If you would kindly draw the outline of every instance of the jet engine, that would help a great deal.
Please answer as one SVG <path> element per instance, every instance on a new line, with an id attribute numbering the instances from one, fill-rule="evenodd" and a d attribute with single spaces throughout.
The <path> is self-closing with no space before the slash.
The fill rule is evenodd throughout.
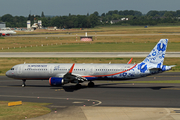
<path id="1" fill-rule="evenodd" d="M 55 77 L 50 77 L 49 80 L 49 84 L 52 86 L 60 86 L 65 84 L 63 78 Z"/>

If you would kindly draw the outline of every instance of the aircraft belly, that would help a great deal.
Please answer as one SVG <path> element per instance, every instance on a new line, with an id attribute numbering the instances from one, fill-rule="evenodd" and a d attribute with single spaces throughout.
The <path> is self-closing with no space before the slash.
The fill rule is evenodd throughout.
<path id="1" fill-rule="evenodd" d="M 40 71 L 42 72 L 37 71 L 39 72 L 35 71 L 28 71 L 27 73 L 27 71 L 21 74 L 18 74 L 16 77 L 16 79 L 21 79 L 32 80 L 37 79 L 46 80 L 47 78 L 47 80 L 52 76 L 50 74 L 46 72 L 44 72 Z"/>

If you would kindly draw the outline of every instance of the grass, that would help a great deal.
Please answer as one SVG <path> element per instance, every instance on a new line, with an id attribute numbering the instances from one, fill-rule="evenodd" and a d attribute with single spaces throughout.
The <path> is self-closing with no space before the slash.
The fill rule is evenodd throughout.
<path id="1" fill-rule="evenodd" d="M 42 46 L 25 46 L 9 48 L 10 49 L 6 48 L 0 49 L 0 52 L 150 52 L 156 44 L 156 43 L 147 42 L 141 43 L 135 43 L 129 42 L 123 43 L 125 42 L 119 43 L 109 43 L 105 42 L 107 43 L 83 43 L 77 44 L 79 43 L 73 44 L 64 44 L 60 45 L 56 44 L 52 45 L 51 44 L 47 46 L 47 44 Z M 179 52 L 180 50 L 179 48 L 180 44 L 180 43 L 169 43 L 168 45 L 167 52 Z"/>
<path id="2" fill-rule="evenodd" d="M 8 107 L 8 101 L 0 101 L 0 120 L 18 120 L 22 119 L 31 118 L 43 115 L 48 113 L 52 111 L 48 108 L 44 106 L 50 105 L 47 103 L 37 103 L 23 102 L 23 104 L 19 106 Z"/>
<path id="3" fill-rule="evenodd" d="M 5 75 L 6 71 L 10 69 L 12 67 L 17 64 L 23 64 L 24 62 L 29 63 L 107 63 L 111 62 L 112 63 L 126 63 L 131 59 L 129 58 L 0 58 L 0 75 Z M 170 72 L 180 72 L 180 58 L 165 58 L 164 63 L 164 65 L 176 65 L 176 67 L 173 67 L 171 71 L 170 69 Z M 144 60 L 144 58 L 134 58 L 132 62 L 133 63 L 138 63 Z"/>
<path id="4" fill-rule="evenodd" d="M 87 32 L 91 34 L 96 34 L 94 33 L 101 34 L 143 34 L 162 33 L 179 33 L 180 31 L 180 26 L 149 26 L 148 28 L 144 28 L 144 26 L 123 26 L 115 25 L 113 26 L 98 26 L 94 28 L 86 28 L 82 30 L 78 29 L 79 28 L 75 29 L 58 30 L 38 30 L 31 32 L 29 32 L 17 31 L 17 34 L 69 34 L 76 35 L 76 34 L 80 35 L 84 35 L 84 32 Z"/>
<path id="5" fill-rule="evenodd" d="M 0 36 L 0 39 L 5 39 L 5 38 Z"/>
<path id="6" fill-rule="evenodd" d="M 180 43 L 180 34 L 176 34 L 180 32 L 180 26 L 173 26 L 163 27 L 151 26 L 147 28 L 145 28 L 142 26 L 110 26 L 108 27 L 98 27 L 90 29 L 86 29 L 82 30 L 78 29 L 73 29 L 53 31 L 46 31 L 48 30 L 43 31 L 39 30 L 40 31 L 26 32 L 17 32 L 17 34 L 43 34 L 39 37 L 35 36 L 37 35 L 32 35 L 28 37 L 27 36 L 9 37 L 4 37 L 4 39 L 0 39 L 0 51 L 2 52 L 9 51 L 7 52 L 20 51 L 24 52 L 27 51 L 32 52 L 34 51 L 39 52 L 43 51 L 44 52 L 51 52 L 58 51 L 56 52 L 65 51 L 86 51 L 86 52 L 90 51 L 92 52 L 97 50 L 98 51 L 116 52 L 127 51 L 125 52 L 132 51 L 143 51 L 147 51 L 151 50 L 158 41 L 162 38 L 167 38 L 169 39 L 168 50 L 170 52 L 176 51 L 180 51 L 179 47 Z M 77 42 L 75 34 L 84 36 L 84 32 L 88 32 L 88 35 L 93 36 L 94 41 L 92 42 L 81 42 L 79 35 L 77 38 Z M 44 35 L 49 34 L 54 34 L 52 33 L 56 34 L 53 36 L 53 35 L 47 37 Z M 20 47 L 24 49 L 14 50 L 14 48 L 20 48 Z M 55 35 L 67 35 L 65 36 L 55 36 Z M 41 48 L 42 44 L 46 48 Z M 116 34 L 121 35 L 123 35 L 121 36 L 116 36 Z M 98 36 L 95 38 L 96 35 L 100 35 L 102 36 Z M 138 35 L 140 34 L 147 34 L 145 35 Z M 155 35 L 149 35 L 151 34 L 157 34 Z M 144 49 L 148 47 L 150 49 Z M 36 46 L 40 46 L 38 47 L 36 49 Z M 164 34 L 168 34 L 169 35 L 164 35 Z M 114 44 L 119 43 L 116 45 Z M 133 34 L 134 36 L 131 35 Z M 27 48 L 24 47 L 26 46 Z M 132 49 L 127 49 L 130 48 Z"/>

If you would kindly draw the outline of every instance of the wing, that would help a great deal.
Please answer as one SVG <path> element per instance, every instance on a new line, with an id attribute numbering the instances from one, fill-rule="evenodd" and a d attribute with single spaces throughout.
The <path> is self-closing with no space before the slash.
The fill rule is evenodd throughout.
<path id="1" fill-rule="evenodd" d="M 69 71 L 62 77 L 51 77 L 49 80 L 50 85 L 53 86 L 58 86 L 69 83 L 81 83 L 85 81 L 87 81 L 87 79 L 78 75 L 72 74 L 75 64 L 73 64 Z"/>

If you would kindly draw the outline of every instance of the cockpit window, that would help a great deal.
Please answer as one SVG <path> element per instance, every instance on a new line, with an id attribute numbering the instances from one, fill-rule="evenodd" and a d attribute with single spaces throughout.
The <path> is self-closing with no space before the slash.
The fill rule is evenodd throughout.
<path id="1" fill-rule="evenodd" d="M 11 68 L 11 70 L 14 70 L 14 68 Z"/>

